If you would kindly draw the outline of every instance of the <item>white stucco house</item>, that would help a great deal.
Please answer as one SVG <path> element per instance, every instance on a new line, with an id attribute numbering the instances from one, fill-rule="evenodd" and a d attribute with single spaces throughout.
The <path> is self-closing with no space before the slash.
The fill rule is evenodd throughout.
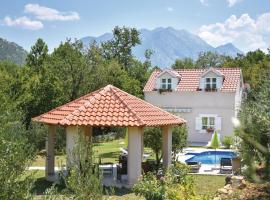
<path id="1" fill-rule="evenodd" d="M 160 107 L 181 117 L 187 121 L 188 131 L 188 143 L 195 145 L 203 145 L 210 141 L 214 130 L 218 132 L 221 140 L 226 136 L 231 136 L 233 133 L 233 125 L 231 121 L 232 117 L 237 117 L 238 112 L 241 104 L 243 81 L 241 69 L 237 68 L 210 68 L 206 69 L 200 69 L 162 70 L 154 70 L 144 88 L 144 92 L 145 100 L 156 106 Z"/>

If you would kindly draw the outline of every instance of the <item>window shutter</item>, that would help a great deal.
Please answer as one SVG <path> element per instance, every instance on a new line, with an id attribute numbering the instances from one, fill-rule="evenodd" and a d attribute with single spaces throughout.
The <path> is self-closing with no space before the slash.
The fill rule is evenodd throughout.
<path id="1" fill-rule="evenodd" d="M 216 126 L 215 126 L 217 131 L 221 131 L 221 117 L 216 117 Z"/>
<path id="2" fill-rule="evenodd" d="M 196 130 L 201 130 L 202 128 L 202 118 L 200 117 L 196 117 L 196 122 L 195 120 L 196 125 L 195 123 Z"/>
<path id="3" fill-rule="evenodd" d="M 205 78 L 200 78 L 200 82 L 199 87 L 200 89 L 204 89 L 205 87 Z"/>
<path id="4" fill-rule="evenodd" d="M 217 87 L 219 90 L 222 86 L 223 82 L 223 77 L 218 77 L 216 78 L 217 82 Z"/>

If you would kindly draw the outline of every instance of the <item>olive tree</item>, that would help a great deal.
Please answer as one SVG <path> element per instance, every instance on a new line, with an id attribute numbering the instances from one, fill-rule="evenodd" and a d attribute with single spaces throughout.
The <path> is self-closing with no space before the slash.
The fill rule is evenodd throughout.
<path id="1" fill-rule="evenodd" d="M 149 127 L 144 130 L 144 145 L 152 149 L 155 155 L 157 166 L 159 166 L 162 156 L 161 150 L 162 148 L 162 132 L 160 127 Z M 187 131 L 186 126 L 182 125 L 184 126 L 175 126 L 172 131 L 172 145 L 173 159 L 176 160 L 176 155 L 186 146 L 187 140 Z"/>

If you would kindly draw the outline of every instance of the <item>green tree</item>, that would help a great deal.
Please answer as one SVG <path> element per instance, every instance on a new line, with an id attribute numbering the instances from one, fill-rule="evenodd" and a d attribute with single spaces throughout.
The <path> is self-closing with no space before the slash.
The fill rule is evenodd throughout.
<path id="1" fill-rule="evenodd" d="M 26 65 L 31 68 L 34 72 L 39 72 L 43 66 L 43 65 L 48 57 L 48 47 L 46 43 L 41 39 L 39 38 L 36 42 L 34 46 L 32 46 L 29 54 L 27 55 L 26 60 Z"/>
<path id="2" fill-rule="evenodd" d="M 161 128 L 159 127 L 149 127 L 144 130 L 144 145 L 152 149 L 155 155 L 156 162 L 156 166 L 159 167 L 161 159 L 161 155 L 162 141 L 162 135 Z"/>
<path id="3" fill-rule="evenodd" d="M 195 68 L 195 64 L 192 58 L 184 58 L 182 59 L 176 59 L 175 63 L 172 65 L 172 69 L 190 69 Z"/>
<path id="4" fill-rule="evenodd" d="M 186 148 L 187 142 L 187 136 L 188 134 L 187 127 L 184 125 L 180 126 L 175 126 L 172 131 L 172 150 L 173 154 L 172 159 L 176 161 L 177 157 L 177 154 L 182 151 L 185 146 Z"/>
<path id="5" fill-rule="evenodd" d="M 147 147 L 151 148 L 155 154 L 156 162 L 157 163 L 157 167 L 159 167 L 162 153 L 161 154 L 162 146 L 162 132 L 160 127 L 149 127 L 144 130 L 144 145 Z M 187 130 L 185 126 L 177 126 L 172 129 L 172 149 L 174 161 L 176 159 L 176 155 L 186 146 L 187 140 Z"/>
<path id="6" fill-rule="evenodd" d="M 240 54 L 235 58 L 226 58 L 226 60 L 224 64 L 224 67 L 228 67 L 233 68 L 237 67 L 241 68 L 243 76 L 243 78 L 245 82 L 250 84 L 251 88 L 255 90 L 259 89 L 263 82 L 265 78 L 265 74 L 269 73 L 270 71 L 270 57 L 262 51 L 260 50 L 255 50 L 257 51 L 249 52 L 245 55 Z"/>
<path id="7" fill-rule="evenodd" d="M 215 130 L 213 137 L 211 141 L 210 147 L 214 149 L 215 149 L 215 151 L 217 150 L 216 149 L 220 147 L 220 143 L 217 132 Z M 216 164 L 216 153 L 215 154 L 215 166 Z"/>
<path id="8" fill-rule="evenodd" d="M 15 200 L 28 199 L 32 199 L 31 193 L 30 193 L 33 186 L 33 178 L 29 175 L 26 174 L 26 168 L 29 167 L 35 156 L 35 150 L 32 144 L 28 140 L 28 131 L 26 131 L 24 126 L 20 122 L 18 117 L 19 113 L 1 112 L 0 116 L 0 179 L 1 183 L 0 192 L 0 199 Z M 2 111 L 6 108 L 1 108 Z"/>
<path id="9" fill-rule="evenodd" d="M 83 47 L 81 42 L 79 41 L 72 42 L 71 40 L 67 40 L 66 42 L 62 43 L 55 49 L 51 55 L 51 58 L 49 62 L 49 65 L 54 74 L 60 81 L 61 87 L 64 92 L 65 96 L 65 101 L 69 101 L 73 100 L 77 98 L 83 94 L 89 91 L 85 86 L 87 85 L 88 78 L 90 75 L 91 67 L 86 65 L 85 57 L 83 53 Z"/>
<path id="10" fill-rule="evenodd" d="M 111 84 L 127 92 L 136 96 L 142 97 L 141 87 L 140 86 L 140 82 L 137 80 L 129 76 L 127 72 L 123 69 L 122 69 L 120 64 L 115 60 L 109 60 L 107 61 L 101 62 L 98 68 L 96 68 L 91 71 L 91 75 L 89 78 L 89 88 L 93 91 L 105 86 L 109 84 Z"/>
<path id="11" fill-rule="evenodd" d="M 24 123 L 28 129 L 32 118 L 37 116 L 54 108 L 59 105 L 62 100 L 62 95 L 61 97 L 62 92 L 59 81 L 52 71 L 45 66 L 42 70 L 43 73 L 32 74 L 29 68 L 24 68 L 21 72 L 21 76 L 24 78 L 21 81 L 21 93 L 17 101 L 19 109 L 23 111 L 24 117 Z"/>
<path id="12" fill-rule="evenodd" d="M 219 67 L 222 67 L 225 61 L 226 57 L 215 52 L 211 52 L 210 51 L 206 52 L 200 52 L 198 58 L 196 62 L 196 67 L 199 68 Z"/>
<path id="13" fill-rule="evenodd" d="M 139 32 L 134 28 L 120 27 L 116 26 L 113 30 L 113 39 L 109 41 L 102 43 L 102 47 L 104 55 L 106 59 L 111 59 L 113 58 L 118 60 L 123 66 L 126 70 L 129 66 L 130 62 L 133 58 L 132 53 L 132 48 L 141 43 L 139 36 Z"/>
<path id="14" fill-rule="evenodd" d="M 269 180 L 270 168 L 270 136 L 269 132 L 270 128 L 270 106 L 269 102 L 270 96 L 270 81 L 269 76 L 270 74 L 266 74 L 265 77 L 264 82 L 261 87 L 258 91 L 253 91 L 246 102 L 244 102 L 240 115 L 241 125 L 236 128 L 236 134 L 243 140 L 240 144 L 240 151 L 243 158 L 245 164 L 248 166 L 247 171 L 247 175 L 251 178 L 258 181 L 261 179 L 264 180 Z M 261 172 L 258 174 L 256 174 L 256 169 L 261 168 Z"/>

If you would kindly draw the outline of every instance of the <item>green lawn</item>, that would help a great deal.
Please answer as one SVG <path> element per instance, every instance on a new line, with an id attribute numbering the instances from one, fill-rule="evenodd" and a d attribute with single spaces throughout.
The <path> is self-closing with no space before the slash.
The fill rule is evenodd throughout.
<path id="1" fill-rule="evenodd" d="M 195 193 L 198 195 L 204 195 L 202 194 L 212 195 L 220 188 L 224 186 L 225 182 L 225 176 L 201 175 L 189 175 L 194 177 L 195 185 Z M 125 148 L 124 139 L 118 139 L 120 140 L 109 141 L 111 142 L 99 143 L 94 145 L 94 150 L 95 156 L 101 158 L 102 163 L 110 162 L 114 163 L 118 162 L 118 157 L 120 153 L 120 148 Z M 33 171 L 27 173 L 34 173 L 34 177 L 37 179 L 34 187 L 33 191 L 36 195 L 36 199 L 41 199 L 38 196 L 43 194 L 45 190 L 51 186 L 51 183 L 47 182 L 44 177 L 45 173 L 44 171 Z M 121 190 L 116 190 L 114 195 L 110 196 L 110 199 L 115 200 L 125 200 L 129 199 L 132 200 L 139 199 L 144 199 L 137 197 L 131 190 L 123 189 L 119 189 Z M 31 166 L 45 166 L 45 161 L 44 157 L 38 156 L 36 160 Z M 56 166 L 61 166 L 61 163 L 65 164 L 66 159 L 65 155 L 59 155 L 61 156 L 56 156 L 55 160 Z M 145 147 L 144 152 L 151 152 L 151 150 Z M 153 154 L 152 152 L 151 158 L 153 158 Z"/>
<path id="2" fill-rule="evenodd" d="M 198 195 L 202 195 L 206 194 L 210 195 L 214 194 L 217 190 L 225 185 L 225 176 L 209 175 L 191 175 L 194 177 L 195 185 L 195 193 Z"/>
<path id="3" fill-rule="evenodd" d="M 205 175 L 190 175 L 194 177 L 195 185 L 195 193 L 198 195 L 213 195 L 220 188 L 224 186 L 225 182 L 225 176 Z M 41 196 L 45 191 L 48 188 L 52 185 L 51 183 L 46 181 L 44 177 L 44 171 L 36 170 L 38 171 L 32 171 L 27 174 L 32 173 L 37 180 L 36 181 L 34 185 L 33 193 L 37 194 L 35 199 L 40 199 Z M 110 196 L 110 199 L 115 200 L 143 200 L 143 198 L 137 197 L 131 190 L 125 189 L 116 189 L 114 195 Z"/>
<path id="4" fill-rule="evenodd" d="M 118 162 L 118 157 L 120 154 L 121 153 L 120 148 L 125 148 L 125 146 L 124 139 L 120 139 L 118 140 L 114 140 L 109 142 L 99 143 L 95 143 L 94 146 L 94 151 L 95 157 L 100 158 L 102 163 L 110 162 L 114 163 Z"/>
<path id="5" fill-rule="evenodd" d="M 117 139 L 119 140 L 114 140 L 109 142 L 99 143 L 95 143 L 93 148 L 96 159 L 96 162 L 98 162 L 100 157 L 102 163 L 109 163 L 107 162 L 113 163 L 117 163 L 118 161 L 118 157 L 120 154 L 121 153 L 120 148 L 125 148 L 124 139 Z M 55 156 L 55 165 L 60 167 L 61 165 L 66 163 L 66 156 L 64 155 L 59 155 Z M 36 160 L 33 162 L 32 166 L 45 166 L 45 157 L 43 156 L 37 156 Z M 147 148 L 144 148 L 144 152 L 150 153 L 152 152 L 151 149 Z M 150 158 L 152 159 L 155 157 L 154 156 L 152 153 Z"/>

